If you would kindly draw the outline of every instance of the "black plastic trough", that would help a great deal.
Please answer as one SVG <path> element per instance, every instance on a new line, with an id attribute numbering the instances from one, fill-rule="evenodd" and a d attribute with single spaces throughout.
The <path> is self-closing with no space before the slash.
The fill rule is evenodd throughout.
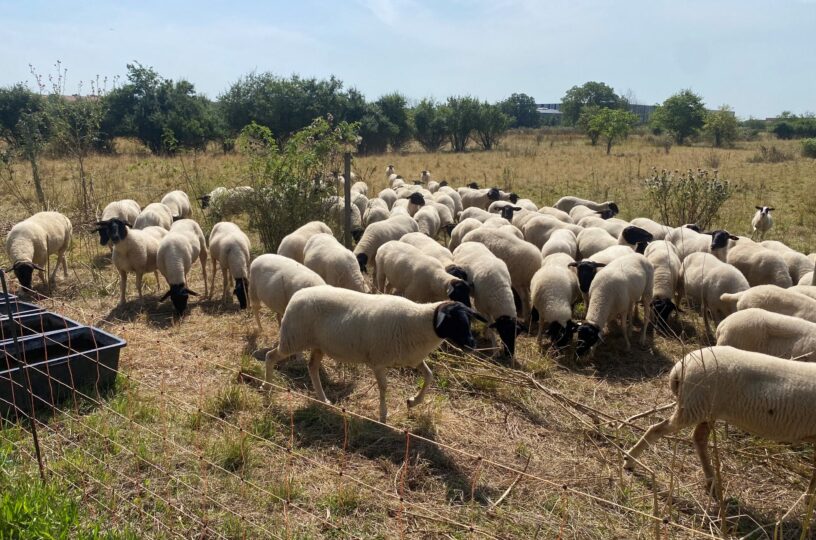
<path id="1" fill-rule="evenodd" d="M 19 340 L 19 349 L 11 342 L 0 343 L 0 414 L 5 417 L 14 417 L 14 403 L 26 416 L 29 412 L 29 396 L 24 369 L 29 372 L 35 408 L 49 408 L 74 395 L 80 399 L 83 394 L 95 399 L 98 393 L 111 386 L 115 380 L 117 374 L 120 351 L 126 345 L 125 341 L 99 329 L 90 327 L 78 327 L 68 330 L 25 337 Z"/>
<path id="2" fill-rule="evenodd" d="M 7 318 L 0 319 L 0 346 L 4 347 L 13 340 L 12 325 L 16 330 L 16 334 L 18 338 L 22 338 L 39 334 L 50 334 L 56 332 L 63 331 L 82 326 L 77 322 L 66 318 L 51 312 L 30 312 L 14 316 L 11 320 Z"/>
<path id="3" fill-rule="evenodd" d="M 44 311 L 41 307 L 35 304 L 26 302 L 18 301 L 16 298 L 7 303 L 0 301 L 0 320 L 4 320 L 8 318 L 8 310 L 10 306 L 13 317 L 24 314 L 35 313 Z"/>

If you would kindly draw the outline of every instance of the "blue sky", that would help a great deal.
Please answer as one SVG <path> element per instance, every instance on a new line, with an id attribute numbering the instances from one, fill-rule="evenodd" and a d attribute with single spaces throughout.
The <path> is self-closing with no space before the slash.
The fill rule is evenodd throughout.
<path id="1" fill-rule="evenodd" d="M 67 91 L 75 92 L 79 82 L 99 76 L 123 76 L 126 63 L 135 60 L 157 69 L 164 77 L 190 79 L 200 91 L 214 98 L 242 75 L 252 71 L 324 77 L 333 74 L 371 99 L 395 89 L 412 99 L 468 93 L 493 102 L 518 91 L 530 94 L 539 102 L 559 101 L 569 87 L 590 80 L 602 80 L 641 103 L 657 103 L 684 87 L 700 93 L 710 108 L 729 103 L 741 117 L 766 117 L 788 109 L 796 113 L 816 110 L 816 0 L 630 1 L 437 0 L 253 1 L 157 1 L 75 2 L 26 0 L 1 1 L 0 86 L 31 80 L 29 64 L 48 74 L 57 59 L 68 69 Z"/>

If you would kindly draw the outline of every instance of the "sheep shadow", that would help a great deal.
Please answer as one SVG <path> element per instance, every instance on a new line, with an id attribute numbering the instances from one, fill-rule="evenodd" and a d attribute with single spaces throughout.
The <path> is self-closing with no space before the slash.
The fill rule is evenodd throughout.
<path id="1" fill-rule="evenodd" d="M 278 412 L 279 420 L 287 424 L 293 423 L 299 445 L 304 447 L 333 449 L 345 444 L 346 450 L 371 460 L 385 460 L 402 467 L 406 459 L 406 435 L 400 431 L 355 417 L 349 417 L 344 425 L 343 416 L 334 410 L 312 403 L 304 407 L 294 410 L 291 417 L 283 409 Z M 440 479 L 445 484 L 448 500 L 468 501 L 474 477 L 467 472 L 446 452 L 431 442 L 436 439 L 435 429 L 426 426 L 414 432 L 428 441 L 411 436 L 407 457 L 410 466 L 405 485 L 407 489 L 420 489 L 423 483 L 422 470 L 426 465 L 428 473 Z M 473 490 L 473 500 L 483 505 L 489 504 L 490 499 L 496 500 L 500 492 L 496 489 L 478 484 Z"/>
<path id="2" fill-rule="evenodd" d="M 132 322 L 144 316 L 148 324 L 153 327 L 160 329 L 165 329 L 171 327 L 179 320 L 174 311 L 171 304 L 165 305 L 154 298 L 145 297 L 141 300 L 137 299 L 130 300 L 111 309 L 105 318 L 109 320 L 119 321 Z"/>

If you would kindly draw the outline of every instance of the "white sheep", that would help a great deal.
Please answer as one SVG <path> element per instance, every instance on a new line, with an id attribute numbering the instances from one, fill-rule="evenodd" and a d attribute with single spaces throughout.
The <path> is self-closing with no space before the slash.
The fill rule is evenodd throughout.
<path id="1" fill-rule="evenodd" d="M 448 246 L 451 251 L 455 250 L 462 242 L 462 240 L 466 234 L 481 227 L 482 226 L 482 222 L 474 218 L 464 218 L 458 223 L 451 232 L 450 239 Z"/>
<path id="2" fill-rule="evenodd" d="M 759 235 L 761 241 L 764 237 L 773 225 L 773 220 L 770 214 L 774 209 L 773 207 L 763 206 L 755 206 L 757 211 L 754 215 L 751 222 L 752 230 L 752 239 Z"/>
<path id="3" fill-rule="evenodd" d="M 209 238 L 209 252 L 212 262 L 212 274 L 210 291 L 214 291 L 216 270 L 219 263 L 221 267 L 223 284 L 222 301 L 226 304 L 231 297 L 227 292 L 228 284 L 230 276 L 235 282 L 235 287 L 233 292 L 237 297 L 241 309 L 247 309 L 247 295 L 251 245 L 248 236 L 241 230 L 239 226 L 231 222 L 219 222 L 212 229 Z"/>
<path id="4" fill-rule="evenodd" d="M 198 259 L 201 264 L 205 289 L 205 298 L 209 294 L 208 289 L 206 265 L 207 255 L 206 240 L 200 226 L 194 221 L 187 218 L 175 221 L 168 234 L 161 239 L 157 253 L 157 265 L 159 272 L 163 275 L 169 286 L 169 290 L 159 301 L 163 301 L 170 297 L 176 312 L 180 317 L 186 311 L 189 295 L 197 296 L 198 294 L 187 287 L 187 277 L 194 261 Z"/>
<path id="5" fill-rule="evenodd" d="M 433 257 L 447 267 L 453 263 L 453 256 L 450 250 L 440 244 L 435 240 L 420 232 L 413 232 L 403 235 L 400 239 L 400 241 L 411 245 L 417 248 L 426 255 Z"/>
<path id="6" fill-rule="evenodd" d="M 440 185 L 437 193 L 442 193 L 448 195 L 453 201 L 455 206 L 453 214 L 456 219 L 463 210 L 463 205 L 461 197 L 459 193 L 454 189 L 449 186 L 445 185 Z"/>
<path id="7" fill-rule="evenodd" d="M 604 219 L 596 215 L 592 215 L 580 219 L 576 224 L 585 228 L 594 227 L 601 228 L 607 231 L 611 235 L 617 238 L 623 230 L 626 227 L 630 225 L 628 222 L 615 218 Z"/>
<path id="8" fill-rule="evenodd" d="M 446 301 L 429 304 L 418 304 L 404 298 L 386 295 L 369 295 L 328 286 L 318 286 L 299 291 L 293 296 L 281 322 L 279 345 L 265 354 L 266 368 L 266 380 L 270 382 L 276 363 L 291 355 L 310 348 L 309 373 L 318 399 L 329 404 L 320 381 L 321 360 L 327 355 L 339 362 L 369 365 L 379 386 L 379 420 L 385 423 L 387 419 L 386 393 L 387 387 L 387 370 L 391 367 L 406 367 L 421 368 L 424 380 L 423 386 L 415 396 L 407 400 L 409 409 L 421 403 L 433 380 L 433 375 L 424 359 L 445 340 L 463 348 L 473 348 L 475 344 L 470 328 L 470 317 L 480 318 L 473 311 L 458 303 Z"/>
<path id="9" fill-rule="evenodd" d="M 530 199 L 526 198 L 520 198 L 514 193 L 510 193 L 508 196 L 508 200 L 514 205 L 523 209 L 535 212 L 539 211 L 538 210 L 538 205 Z"/>
<path id="10" fill-rule="evenodd" d="M 420 183 L 425 185 L 427 186 L 431 181 L 431 172 L 428 170 L 424 170 L 422 171 L 421 172 L 420 179 Z"/>
<path id="11" fill-rule="evenodd" d="M 280 243 L 277 250 L 277 254 L 287 257 L 297 262 L 302 264 L 304 259 L 304 249 L 307 241 L 314 235 L 323 233 L 332 234 L 331 227 L 320 221 L 313 221 L 303 225 L 283 238 Z"/>
<path id="12" fill-rule="evenodd" d="M 356 206 L 361 216 L 364 214 L 368 206 L 368 198 L 362 193 L 352 191 L 350 199 L 352 204 Z"/>
<path id="13" fill-rule="evenodd" d="M 133 227 L 136 220 L 141 211 L 141 207 L 135 200 L 129 199 L 124 199 L 109 203 L 104 209 L 98 220 L 104 222 L 116 218 L 126 223 L 129 227 Z M 110 242 L 106 235 L 108 230 L 105 226 L 96 229 L 100 236 L 100 244 L 104 246 L 106 245 L 110 246 Z"/>
<path id="14" fill-rule="evenodd" d="M 450 209 L 447 205 L 434 201 L 430 201 L 426 204 L 435 209 L 440 219 L 440 225 L 439 229 L 445 232 L 449 237 L 456 224 L 456 222 Z"/>
<path id="15" fill-rule="evenodd" d="M 246 209 L 248 203 L 254 194 L 254 189 L 249 186 L 239 186 L 233 188 L 217 187 L 207 194 L 197 198 L 200 202 L 202 209 L 210 209 L 210 214 L 219 219 L 225 219 L 229 217 L 243 213 Z"/>
<path id="16" fill-rule="evenodd" d="M 445 205 L 449 210 L 452 218 L 454 219 L 457 214 L 457 208 L 453 198 L 447 193 L 439 191 L 433 194 L 433 200 L 437 203 Z"/>
<path id="17" fill-rule="evenodd" d="M 328 208 L 328 221 L 337 228 L 341 230 L 345 228 L 345 215 L 346 207 L 343 199 L 338 197 L 333 197 L 329 199 L 330 206 Z M 354 240 L 358 241 L 364 230 L 362 218 L 359 208 L 356 204 L 352 203 L 349 207 L 351 220 L 351 235 Z"/>
<path id="18" fill-rule="evenodd" d="M 549 254 L 562 253 L 568 254 L 573 260 L 576 257 L 578 248 L 576 236 L 571 230 L 565 229 L 558 229 L 552 233 L 541 249 L 542 258 L 546 258 Z"/>
<path id="19" fill-rule="evenodd" d="M 462 199 L 463 210 L 472 207 L 476 207 L 485 210 L 490 206 L 491 202 L 501 200 L 502 196 L 500 190 L 495 187 L 487 189 L 469 189 L 463 193 L 460 190 L 460 195 Z"/>
<path id="20" fill-rule="evenodd" d="M 603 203 L 599 203 L 592 201 L 571 196 L 566 196 L 559 199 L 553 206 L 556 208 L 565 212 L 570 212 L 571 209 L 577 205 L 581 205 L 589 208 L 595 211 L 603 211 L 607 210 L 612 211 L 614 216 L 619 213 L 619 208 L 615 202 L 609 201 Z"/>
<path id="21" fill-rule="evenodd" d="M 262 332 L 260 313 L 261 305 L 265 305 L 272 311 L 279 323 L 293 295 L 303 288 L 325 285 L 323 278 L 312 270 L 288 257 L 272 254 L 263 254 L 251 262 L 249 274 L 249 301 L 258 330 Z"/>
<path id="22" fill-rule="evenodd" d="M 726 261 L 742 272 L 752 287 L 760 285 L 770 284 L 785 288 L 793 286 L 788 266 L 780 254 L 744 238 L 728 250 Z"/>
<path id="23" fill-rule="evenodd" d="M 798 292 L 772 285 L 760 285 L 740 292 L 720 295 L 721 301 L 732 307 L 732 309 L 739 311 L 750 308 L 760 308 L 777 313 L 797 317 L 812 322 L 816 322 L 816 300 L 809 296 Z"/>
<path id="24" fill-rule="evenodd" d="M 666 236 L 673 228 L 661 224 L 648 218 L 642 217 L 631 219 L 630 224 L 641 228 L 651 233 L 655 241 L 656 240 L 664 240 Z"/>
<path id="25" fill-rule="evenodd" d="M 595 227 L 591 227 L 580 231 L 577 235 L 578 253 L 580 258 L 585 259 L 592 257 L 595 254 L 611 246 L 619 245 L 615 237 L 611 236 L 606 230 Z"/>
<path id="26" fill-rule="evenodd" d="M 496 214 L 488 212 L 488 211 L 478 207 L 467 207 L 461 212 L 459 218 L 460 222 L 466 219 L 476 219 L 481 222 L 483 222 L 491 218 L 496 217 Z"/>
<path id="27" fill-rule="evenodd" d="M 807 274 L 813 272 L 814 268 L 814 263 L 808 256 L 793 249 L 781 242 L 772 240 L 760 242 L 762 247 L 772 250 L 779 254 L 785 262 L 787 266 L 793 283 L 799 283 L 802 278 Z"/>
<path id="28" fill-rule="evenodd" d="M 390 164 L 386 167 L 385 174 L 386 181 L 391 181 L 397 177 L 394 165 Z"/>
<path id="29" fill-rule="evenodd" d="M 612 211 L 608 210 L 599 212 L 583 205 L 577 205 L 569 210 L 569 215 L 573 222 L 573 223 L 578 224 L 583 219 L 590 217 L 598 217 L 604 219 L 612 218 Z"/>
<path id="30" fill-rule="evenodd" d="M 144 208 L 134 221 L 133 229 L 144 229 L 151 226 L 158 226 L 163 228 L 168 231 L 172 225 L 173 221 L 173 216 L 169 207 L 162 203 L 150 203 Z"/>
<path id="31" fill-rule="evenodd" d="M 369 203 L 362 217 L 363 226 L 366 226 L 389 218 L 391 214 L 387 206 L 387 203 L 381 199 L 377 198 L 369 199 Z"/>
<path id="32" fill-rule="evenodd" d="M 553 207 L 543 206 L 538 209 L 538 213 L 545 215 L 549 215 L 554 217 L 559 220 L 569 224 L 574 224 L 574 222 L 570 216 L 569 213 Z"/>
<path id="33" fill-rule="evenodd" d="M 802 294 L 810 297 L 816 300 L 816 286 L 808 284 L 806 285 L 802 285 L 796 285 L 788 289 L 788 290 Z"/>
<path id="34" fill-rule="evenodd" d="M 367 273 L 367 266 L 369 263 L 376 268 L 375 256 L 377 251 L 382 244 L 392 240 L 398 240 L 404 235 L 410 232 L 418 232 L 418 224 L 412 217 L 404 215 L 392 215 L 389 219 L 375 223 L 366 228 L 362 236 L 354 249 L 354 254 L 358 262 L 360 269 L 363 273 Z"/>
<path id="35" fill-rule="evenodd" d="M 360 270 L 359 266 L 353 253 L 337 241 L 333 235 L 326 233 L 320 233 L 310 237 L 303 250 L 304 256 L 303 264 L 322 277 L 326 284 L 360 292 L 368 292 L 368 285 Z"/>
<path id="36" fill-rule="evenodd" d="M 188 195 L 184 192 L 180 190 L 176 190 L 168 193 L 159 201 L 170 209 L 173 219 L 173 220 L 186 219 L 192 217 L 192 209 Z"/>
<path id="37" fill-rule="evenodd" d="M 709 329 L 708 315 L 709 311 L 716 324 L 735 311 L 734 306 L 721 300 L 721 296 L 725 293 L 736 293 L 750 289 L 750 285 L 741 272 L 731 265 L 723 262 L 710 253 L 698 252 L 691 254 L 682 260 L 678 282 L 678 295 L 686 298 L 689 304 L 698 306 L 702 314 L 705 328 Z"/>
<path id="38" fill-rule="evenodd" d="M 31 290 L 33 269 L 39 270 L 40 280 L 45 283 L 44 271 L 48 273 L 48 287 L 55 285 L 56 274 L 61 264 L 63 269 L 63 276 L 67 279 L 67 265 L 64 253 L 71 247 L 72 235 L 72 223 L 67 217 L 57 212 L 39 212 L 13 226 L 7 235 L 5 249 L 13 271 L 21 286 Z M 50 259 L 51 255 L 57 255 L 57 263 L 51 272 Z"/>
<path id="39" fill-rule="evenodd" d="M 728 253 L 730 250 L 730 241 L 737 242 L 740 238 L 731 234 L 724 230 L 717 230 L 705 233 L 701 233 L 686 226 L 673 229 L 667 233 L 664 239 L 674 244 L 677 249 L 679 258 L 683 261 L 688 255 L 698 252 L 706 252 L 714 255 L 723 262 L 727 262 Z"/>
<path id="40" fill-rule="evenodd" d="M 362 181 L 358 181 L 353 183 L 350 189 L 351 193 L 358 193 L 364 195 L 362 196 L 367 196 L 368 192 L 368 186 L 366 182 Z"/>
<path id="41" fill-rule="evenodd" d="M 579 296 L 578 283 L 575 274 L 569 270 L 568 265 L 574 260 L 568 253 L 555 253 L 544 258 L 541 267 L 533 276 L 531 283 L 531 299 L 532 305 L 538 316 L 538 329 L 537 338 L 540 343 L 545 332 L 550 339 L 554 347 L 559 349 L 567 346 L 571 340 L 574 332 L 578 327 L 572 320 L 572 306 Z"/>
<path id="42" fill-rule="evenodd" d="M 414 214 L 414 218 L 417 223 L 419 231 L 431 238 L 436 238 L 441 226 L 441 220 L 438 212 L 435 207 L 429 204 L 426 204 Z"/>
<path id="43" fill-rule="evenodd" d="M 394 203 L 398 198 L 396 193 L 393 189 L 389 188 L 385 188 L 379 192 L 377 197 L 385 201 L 389 210 L 391 209 Z"/>
<path id="44" fill-rule="evenodd" d="M 816 360 L 816 323 L 804 320 L 800 318 L 777 313 L 758 308 L 749 308 L 732 313 L 720 323 L 716 330 L 717 345 L 727 345 L 743 350 L 751 351 L 783 358 L 810 361 Z"/>
<path id="45" fill-rule="evenodd" d="M 524 215 L 525 219 L 516 219 L 517 216 L 513 216 L 512 224 L 520 229 L 524 235 L 524 239 L 534 245 L 540 250 L 551 236 L 557 230 L 566 229 L 571 231 L 578 236 L 584 229 L 576 225 L 568 224 L 552 216 L 548 215 L 540 214 L 536 212 L 522 211 L 530 213 Z M 530 218 L 526 218 L 529 214 Z"/>
<path id="46" fill-rule="evenodd" d="M 678 309 L 674 301 L 677 291 L 677 287 L 680 274 L 681 262 L 674 245 L 663 240 L 652 241 L 646 248 L 644 254 L 654 268 L 654 274 L 652 307 L 655 323 L 666 324 L 672 312 Z"/>
<path id="47" fill-rule="evenodd" d="M 715 473 L 708 456 L 707 441 L 716 420 L 724 420 L 742 430 L 757 436 L 781 442 L 816 442 L 816 417 L 813 413 L 813 402 L 816 395 L 816 364 L 792 361 L 726 346 L 707 347 L 690 353 L 674 366 L 669 376 L 670 387 L 677 400 L 671 417 L 650 427 L 636 445 L 628 451 L 623 466 L 631 471 L 639 454 L 661 437 L 673 434 L 686 427 L 694 425 L 693 441 L 704 472 L 707 491 L 719 497 L 715 484 Z"/>

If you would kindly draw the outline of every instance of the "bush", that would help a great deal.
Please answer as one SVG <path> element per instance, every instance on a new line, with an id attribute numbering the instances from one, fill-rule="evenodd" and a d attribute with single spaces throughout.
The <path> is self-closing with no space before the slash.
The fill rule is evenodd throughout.
<path id="1" fill-rule="evenodd" d="M 685 173 L 653 170 L 650 177 L 645 180 L 647 195 L 654 208 L 656 208 L 662 223 L 671 226 L 678 226 L 688 223 L 695 223 L 706 230 L 716 217 L 721 207 L 732 195 L 733 189 L 729 182 L 718 177 L 717 171 L 710 173 L 705 169 L 689 170 Z"/>
<path id="2" fill-rule="evenodd" d="M 760 145 L 759 150 L 752 156 L 748 158 L 748 163 L 778 163 L 794 159 L 792 155 L 781 150 L 772 145 L 769 148 L 764 145 Z"/>
<path id="3" fill-rule="evenodd" d="M 809 138 L 802 141 L 802 155 L 805 157 L 816 158 L 816 138 Z"/>

